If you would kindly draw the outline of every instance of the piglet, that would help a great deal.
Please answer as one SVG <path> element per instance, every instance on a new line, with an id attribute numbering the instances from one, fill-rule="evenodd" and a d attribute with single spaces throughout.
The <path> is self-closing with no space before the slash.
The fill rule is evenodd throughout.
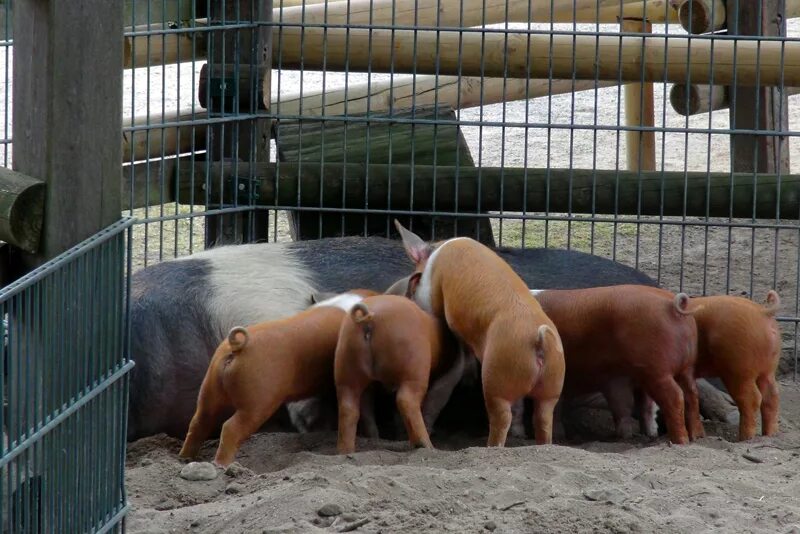
<path id="1" fill-rule="evenodd" d="M 602 390 L 608 401 L 619 432 L 622 414 L 630 414 L 630 406 L 621 407 L 625 394 L 630 393 L 630 381 L 639 385 L 653 398 L 664 413 L 670 440 L 679 445 L 704 435 L 699 415 L 699 404 L 693 372 L 696 358 L 697 329 L 688 307 L 689 297 L 683 293 L 673 296 L 651 291 L 647 286 L 621 285 L 575 290 L 531 290 L 544 311 L 557 326 L 564 347 L 566 362 L 564 398 Z M 653 434 L 651 418 L 647 416 L 643 422 L 646 434 Z"/>
<path id="2" fill-rule="evenodd" d="M 760 409 L 763 435 L 768 436 L 778 433 L 779 389 L 775 376 L 780 357 L 781 345 L 780 331 L 775 316 L 780 308 L 780 298 L 777 292 L 770 290 L 767 295 L 765 306 L 741 297 L 724 295 L 692 298 L 690 306 L 697 324 L 698 334 L 698 352 L 695 374 L 698 378 L 719 377 L 740 410 L 738 439 L 745 442 L 756 435 L 757 417 Z"/>
<path id="3" fill-rule="evenodd" d="M 363 393 L 371 383 L 378 382 L 396 394 L 396 404 L 401 415 L 412 446 L 433 448 L 422 414 L 422 407 L 428 391 L 429 381 L 453 369 L 458 348 L 457 342 L 444 323 L 424 311 L 406 297 L 390 295 L 368 297 L 353 306 L 349 314 L 342 321 L 335 357 L 334 372 L 339 408 L 338 450 L 341 454 L 355 451 L 355 439 Z"/>
<path id="4" fill-rule="evenodd" d="M 424 310 L 445 321 L 448 327 L 482 364 L 481 371 L 482 385 L 489 422 L 488 446 L 504 446 L 512 419 L 511 405 L 523 397 L 535 399 L 534 424 L 536 443 L 543 444 L 552 442 L 553 411 L 561 393 L 564 377 L 564 355 L 557 328 L 536 301 L 521 278 L 492 250 L 470 238 L 453 238 L 433 247 L 395 221 L 407 253 L 415 265 L 415 271 L 408 281 L 409 293 Z"/>
<path id="5" fill-rule="evenodd" d="M 333 385 L 333 363 L 341 322 L 351 308 L 365 297 L 378 293 L 366 290 L 355 290 L 318 303 L 308 309 L 288 318 L 260 323 L 249 327 L 234 327 L 215 352 L 201 386 L 196 409 L 180 454 L 182 458 L 194 457 L 204 441 L 216 428 L 222 419 L 233 413 L 222 426 L 221 436 L 214 463 L 224 467 L 231 463 L 243 441 L 259 429 L 283 403 L 317 396 Z"/>

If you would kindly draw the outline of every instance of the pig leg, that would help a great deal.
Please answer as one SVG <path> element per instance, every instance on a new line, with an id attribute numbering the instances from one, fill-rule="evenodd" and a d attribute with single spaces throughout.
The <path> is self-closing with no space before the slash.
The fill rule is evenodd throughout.
<path id="1" fill-rule="evenodd" d="M 449 400 L 454 389 L 460 381 L 464 373 L 465 365 L 467 358 L 473 358 L 473 356 L 469 351 L 461 349 L 456 357 L 451 367 L 442 375 L 436 379 L 430 387 L 425 398 L 422 409 L 425 425 L 429 432 L 433 433 L 433 427 L 441 412 Z"/>
<path id="2" fill-rule="evenodd" d="M 397 393 L 396 400 L 398 409 L 403 418 L 410 442 L 413 447 L 433 448 L 422 414 L 421 409 L 422 404 L 427 388 L 427 383 L 417 382 L 406 382 L 400 386 Z"/>
<path id="3" fill-rule="evenodd" d="M 533 421 L 536 444 L 551 444 L 552 442 L 554 412 L 559 398 L 553 399 L 534 399 L 534 408 Z"/>
<path id="4" fill-rule="evenodd" d="M 729 380 L 725 382 L 725 385 L 738 407 L 740 412 L 740 419 L 738 440 L 743 441 L 751 439 L 756 435 L 757 415 L 761 405 L 762 395 L 755 381 L 749 379 L 747 380 Z"/>
<path id="5" fill-rule="evenodd" d="M 485 394 L 485 401 L 489 422 L 490 428 L 487 446 L 492 447 L 503 447 L 505 443 L 512 419 L 511 406 L 510 402 L 498 396 L 490 396 Z"/>
<path id="6" fill-rule="evenodd" d="M 694 440 L 705 437 L 705 431 L 700 416 L 698 390 L 692 369 L 688 369 L 678 375 L 677 380 L 683 392 L 685 403 L 685 423 L 689 433 L 690 440 Z"/>
<path id="7" fill-rule="evenodd" d="M 609 380 L 603 388 L 603 393 L 613 417 L 617 437 L 621 439 L 630 439 L 633 435 L 633 429 L 634 421 L 631 415 L 633 411 L 634 400 L 633 397 L 633 391 L 629 378 L 622 378 Z"/>
<path id="8" fill-rule="evenodd" d="M 192 419 L 183 445 L 179 455 L 182 458 L 194 458 L 205 441 L 218 425 L 220 418 L 220 413 L 206 406 L 198 409 Z"/>
<path id="9" fill-rule="evenodd" d="M 769 436 L 776 434 L 778 430 L 779 396 L 779 389 L 773 374 L 763 375 L 759 377 L 757 383 L 762 396 L 761 408 L 762 428 L 762 435 Z"/>
<path id="10" fill-rule="evenodd" d="M 676 444 L 686 444 L 689 440 L 685 422 L 683 392 L 672 376 L 668 376 L 657 380 L 651 380 L 646 383 L 648 392 L 659 406 L 664 413 L 668 434 L 670 441 Z"/>
<path id="11" fill-rule="evenodd" d="M 355 452 L 355 442 L 360 412 L 361 397 L 365 388 L 352 385 L 346 386 L 339 386 L 337 389 L 339 410 L 338 415 L 339 420 L 337 449 L 340 454 L 347 454 Z"/>
<path id="12" fill-rule="evenodd" d="M 264 409 L 254 412 L 238 410 L 223 425 L 219 444 L 214 462 L 217 466 L 226 467 L 232 462 L 243 441 L 259 429 L 280 406 L 282 402 L 275 400 L 264 405 Z"/>

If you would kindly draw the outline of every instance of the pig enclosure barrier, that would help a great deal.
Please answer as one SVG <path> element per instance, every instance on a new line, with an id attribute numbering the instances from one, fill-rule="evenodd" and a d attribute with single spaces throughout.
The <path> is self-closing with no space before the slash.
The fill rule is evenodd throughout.
<path id="1" fill-rule="evenodd" d="M 125 311 L 119 297 L 125 225 L 131 225 L 126 256 L 132 270 L 218 244 L 359 234 L 392 235 L 390 220 L 396 216 L 431 239 L 464 233 L 503 246 L 572 248 L 612 258 L 655 276 L 663 286 L 696 294 L 737 293 L 759 300 L 774 286 L 783 298 L 784 372 L 796 373 L 800 278 L 800 174 L 789 163 L 800 158 L 789 97 L 800 84 L 800 2 L 705 1 L 619 0 L 452 2 L 445 0 L 343 0 L 324 2 L 244 0 L 127 0 L 124 6 L 122 143 L 96 133 L 94 151 L 113 143 L 122 155 L 121 211 L 138 219 L 111 227 L 113 251 L 59 258 L 67 272 L 86 270 L 74 298 L 87 298 L 95 273 L 106 272 L 110 281 L 79 323 L 54 338 L 47 331 L 60 325 L 43 303 L 60 285 L 39 282 L 35 272 L 0 294 L 0 298 L 32 302 L 9 318 L 8 368 L 3 371 L 5 437 L 2 449 L 3 518 L 38 531 L 52 524 L 99 531 L 114 527 L 125 512 L 121 478 L 128 359 L 121 330 L 105 340 L 108 349 L 62 398 L 45 399 L 28 414 L 20 375 L 41 376 L 63 355 L 87 363 L 86 340 L 66 332 L 100 334 L 87 323 L 95 314 L 117 326 Z M 113 473 L 106 502 L 90 499 L 71 508 L 63 505 L 85 478 L 54 477 L 51 439 L 85 441 L 79 422 L 85 413 L 108 425 L 107 448 L 99 459 Z M 0 2 L 4 75 L 3 167 L 12 167 L 11 102 L 12 3 Z M 37 346 L 45 357 L 36 369 L 23 366 L 14 332 L 24 332 L 35 342 L 58 339 L 67 345 Z"/>

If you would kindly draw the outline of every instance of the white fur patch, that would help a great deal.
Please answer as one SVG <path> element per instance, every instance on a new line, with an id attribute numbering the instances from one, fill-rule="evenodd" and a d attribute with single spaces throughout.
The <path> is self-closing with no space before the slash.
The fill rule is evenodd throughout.
<path id="1" fill-rule="evenodd" d="M 359 295 L 351 293 L 344 293 L 317 303 L 312 307 L 335 307 L 349 313 L 353 306 L 363 300 L 363 297 Z"/>
<path id="2" fill-rule="evenodd" d="M 651 412 L 651 415 L 647 421 L 645 421 L 645 432 L 648 437 L 657 437 L 658 433 L 657 415 L 660 409 L 657 403 L 653 403 L 653 408 Z"/>
<path id="3" fill-rule="evenodd" d="M 431 297 L 432 291 L 431 280 L 433 267 L 440 251 L 447 245 L 452 242 L 469 238 L 463 237 L 458 237 L 447 240 L 435 249 L 429 258 L 424 269 L 414 296 L 416 302 L 422 309 L 430 313 L 432 312 L 432 306 Z"/>
<path id="4" fill-rule="evenodd" d="M 210 291 L 208 308 L 218 339 L 224 338 L 233 326 L 250 324 L 287 317 L 306 309 L 310 303 L 310 295 L 316 290 L 311 283 L 311 274 L 293 257 L 291 249 L 281 243 L 270 243 L 269 245 L 261 244 L 233 245 L 214 248 L 188 256 L 182 259 L 202 259 L 210 262 Z"/>

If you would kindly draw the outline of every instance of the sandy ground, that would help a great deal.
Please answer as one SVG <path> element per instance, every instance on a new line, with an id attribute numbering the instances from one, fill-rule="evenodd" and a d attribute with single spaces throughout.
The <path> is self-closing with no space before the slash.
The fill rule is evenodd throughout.
<path id="1" fill-rule="evenodd" d="M 800 388 L 796 382 L 782 381 L 781 433 L 775 438 L 758 437 L 747 443 L 731 443 L 735 429 L 719 424 L 705 424 L 710 436 L 687 446 L 670 446 L 663 439 L 652 443 L 636 439 L 626 442 L 591 440 L 578 445 L 531 446 L 531 442 L 512 440 L 506 449 L 485 449 L 483 437 L 433 438 L 438 450 L 410 450 L 405 442 L 359 440 L 359 452 L 345 456 L 335 455 L 335 433 L 262 433 L 246 441 L 233 468 L 211 481 L 186 481 L 178 475 L 184 465 L 177 457 L 180 441 L 160 436 L 140 440 L 129 447 L 126 475 L 128 496 L 133 508 L 126 525 L 131 533 L 182 532 L 340 532 L 353 527 L 358 532 L 550 532 L 760 532 L 779 533 L 800 532 Z M 211 460 L 217 441 L 208 441 L 199 459 Z M 323 506 L 340 509 L 342 514 L 323 518 L 319 513 Z"/>

